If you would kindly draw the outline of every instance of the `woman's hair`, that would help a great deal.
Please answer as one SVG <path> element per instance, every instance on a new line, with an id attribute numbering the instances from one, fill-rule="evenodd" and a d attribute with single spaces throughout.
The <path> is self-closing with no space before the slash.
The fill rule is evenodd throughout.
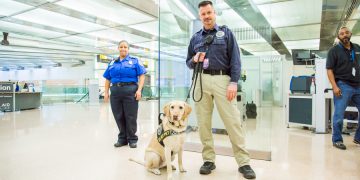
<path id="1" fill-rule="evenodd" d="M 129 50 L 129 45 L 128 41 L 124 40 L 121 40 L 118 44 L 119 47 L 120 45 L 120 44 L 125 42 L 127 45 Z"/>

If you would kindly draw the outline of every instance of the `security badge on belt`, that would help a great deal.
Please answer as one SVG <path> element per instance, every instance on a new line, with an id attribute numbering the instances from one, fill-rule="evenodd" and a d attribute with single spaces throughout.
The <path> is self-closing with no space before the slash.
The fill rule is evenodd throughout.
<path id="1" fill-rule="evenodd" d="M 356 75 L 356 71 L 354 67 L 352 69 L 352 75 L 355 76 Z"/>

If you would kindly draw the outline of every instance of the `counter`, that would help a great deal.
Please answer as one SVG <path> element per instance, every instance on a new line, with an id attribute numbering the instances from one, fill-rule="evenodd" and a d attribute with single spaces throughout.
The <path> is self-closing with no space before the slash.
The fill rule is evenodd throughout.
<path id="1" fill-rule="evenodd" d="M 39 108 L 41 104 L 41 100 L 42 94 L 41 92 L 15 92 L 15 110 L 23 110 L 30 109 Z M 9 92 L 0 92 L 0 97 L 12 96 L 13 93 Z"/>

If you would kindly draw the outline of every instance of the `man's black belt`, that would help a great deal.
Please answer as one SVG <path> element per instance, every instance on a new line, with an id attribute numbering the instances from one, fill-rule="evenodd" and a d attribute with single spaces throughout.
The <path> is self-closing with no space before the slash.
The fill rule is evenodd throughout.
<path id="1" fill-rule="evenodd" d="M 204 74 L 217 75 L 230 75 L 230 72 L 227 70 L 212 70 L 204 69 L 203 72 Z"/>
<path id="2" fill-rule="evenodd" d="M 113 83 L 112 86 L 120 86 L 133 85 L 138 84 L 134 82 L 119 82 L 117 83 Z"/>

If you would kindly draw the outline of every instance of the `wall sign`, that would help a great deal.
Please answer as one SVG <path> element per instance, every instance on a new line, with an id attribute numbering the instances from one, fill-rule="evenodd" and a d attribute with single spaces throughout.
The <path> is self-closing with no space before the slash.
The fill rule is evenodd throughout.
<path id="1" fill-rule="evenodd" d="M 14 103 L 14 87 L 12 82 L 0 82 L 0 111 L 13 111 Z"/>

